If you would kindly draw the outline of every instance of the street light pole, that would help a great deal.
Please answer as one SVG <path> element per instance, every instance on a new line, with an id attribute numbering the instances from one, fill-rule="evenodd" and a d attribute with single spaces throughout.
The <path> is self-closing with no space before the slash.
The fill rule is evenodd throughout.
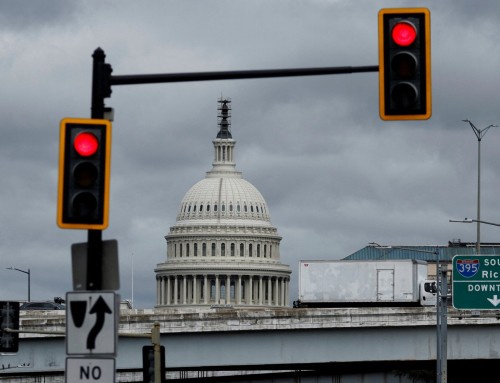
<path id="1" fill-rule="evenodd" d="M 437 246 L 435 251 L 431 251 L 395 246 L 382 246 L 374 242 L 368 244 L 378 249 L 397 249 L 422 253 L 434 254 L 436 257 L 436 273 L 437 293 L 436 316 L 436 383 L 447 383 L 447 293 L 447 266 L 443 269 L 441 266 L 439 250 Z"/>
<path id="2" fill-rule="evenodd" d="M 8 267 L 10 268 L 6 268 L 6 269 L 18 271 L 23 273 L 27 274 L 28 278 L 28 302 L 30 302 L 30 269 L 27 270 L 27 271 L 12 267 Z"/>
<path id="3" fill-rule="evenodd" d="M 478 142 L 478 172 L 477 195 L 477 220 L 476 218 L 477 226 L 477 232 L 476 253 L 480 255 L 480 195 L 480 172 L 481 150 L 481 141 L 484 136 L 488 130 L 492 127 L 498 127 L 492 124 L 483 129 L 479 129 L 475 126 L 474 126 L 472 122 L 467 119 L 461 121 L 469 123 L 473 131 L 477 138 Z"/>

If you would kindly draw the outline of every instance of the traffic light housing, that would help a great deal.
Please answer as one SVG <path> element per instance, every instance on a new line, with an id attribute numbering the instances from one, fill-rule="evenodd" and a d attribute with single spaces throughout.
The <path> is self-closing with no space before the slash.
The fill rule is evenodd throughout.
<path id="1" fill-rule="evenodd" d="M 59 170 L 57 223 L 59 227 L 73 229 L 103 230 L 108 227 L 109 205 L 111 142 L 111 124 L 109 120 L 66 118 L 61 121 L 60 128 Z"/>
<path id="2" fill-rule="evenodd" d="M 143 346 L 142 350 L 143 364 L 143 383 L 155 383 L 155 374 L 154 351 L 154 346 Z M 165 347 L 160 345 L 160 382 L 166 383 L 165 370 Z"/>
<path id="3" fill-rule="evenodd" d="M 17 353 L 19 348 L 19 320 L 20 306 L 19 302 L 2 301 L 0 304 L 0 352 L 11 353 Z M 7 332 L 6 329 L 14 330 L 14 332 Z"/>
<path id="4" fill-rule="evenodd" d="M 432 112 L 431 93 L 431 63 L 430 40 L 430 11 L 425 8 L 396 8 L 379 10 L 379 90 L 380 116 L 382 120 L 422 120 L 430 118 Z"/>

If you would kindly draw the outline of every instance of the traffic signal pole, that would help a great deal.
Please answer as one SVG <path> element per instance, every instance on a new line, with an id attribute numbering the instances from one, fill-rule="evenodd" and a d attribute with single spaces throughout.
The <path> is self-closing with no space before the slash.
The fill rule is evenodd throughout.
<path id="1" fill-rule="evenodd" d="M 88 230 L 87 247 L 87 261 L 86 286 L 87 290 L 101 290 L 102 284 L 102 266 L 103 262 L 102 253 L 102 230 L 92 230 Z M 92 83 L 91 106 L 91 118 L 96 119 L 103 119 L 105 110 L 104 101 L 104 93 L 102 90 L 102 69 L 105 64 L 105 54 L 103 50 L 99 48 L 94 51 L 93 58 L 93 72 Z"/>

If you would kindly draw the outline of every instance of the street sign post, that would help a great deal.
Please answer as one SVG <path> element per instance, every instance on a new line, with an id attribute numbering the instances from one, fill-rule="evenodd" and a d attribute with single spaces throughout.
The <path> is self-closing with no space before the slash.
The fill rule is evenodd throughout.
<path id="1" fill-rule="evenodd" d="M 66 296 L 66 346 L 68 355 L 116 355 L 118 306 L 117 294 L 113 292 L 68 292 Z"/>
<path id="2" fill-rule="evenodd" d="M 453 305 L 456 309 L 473 310 L 495 310 L 500 309 L 500 256 L 472 255 L 457 255 L 453 257 L 453 281 L 452 296 Z"/>

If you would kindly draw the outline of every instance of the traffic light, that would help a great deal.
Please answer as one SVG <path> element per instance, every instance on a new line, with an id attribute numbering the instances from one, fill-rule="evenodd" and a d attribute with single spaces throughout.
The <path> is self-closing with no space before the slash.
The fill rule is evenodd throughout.
<path id="1" fill-rule="evenodd" d="M 19 346 L 19 333 L 15 331 L 19 330 L 19 315 L 20 307 L 19 302 L 14 302 L 2 301 L 0 304 L 0 352 L 13 353 L 17 353 Z M 13 332 L 4 331 L 5 329 L 15 330 Z"/>
<path id="2" fill-rule="evenodd" d="M 104 230 L 108 225 L 110 164 L 111 150 L 111 124 L 108 120 L 94 119 L 84 119 L 66 118 L 61 121 L 60 128 L 60 142 L 59 165 L 58 198 L 57 221 L 58 226 L 62 228 L 97 230 Z"/>
<path id="3" fill-rule="evenodd" d="M 397 8 L 379 10 L 379 70 L 380 116 L 382 120 L 421 120 L 431 118 L 431 65 L 430 42 L 430 11 L 425 8 Z"/>
<path id="4" fill-rule="evenodd" d="M 143 383 L 155 383 L 155 375 L 154 352 L 154 346 L 143 346 L 142 350 L 143 364 Z M 164 383 L 166 382 L 165 373 L 165 347 L 160 345 L 160 381 Z"/>

